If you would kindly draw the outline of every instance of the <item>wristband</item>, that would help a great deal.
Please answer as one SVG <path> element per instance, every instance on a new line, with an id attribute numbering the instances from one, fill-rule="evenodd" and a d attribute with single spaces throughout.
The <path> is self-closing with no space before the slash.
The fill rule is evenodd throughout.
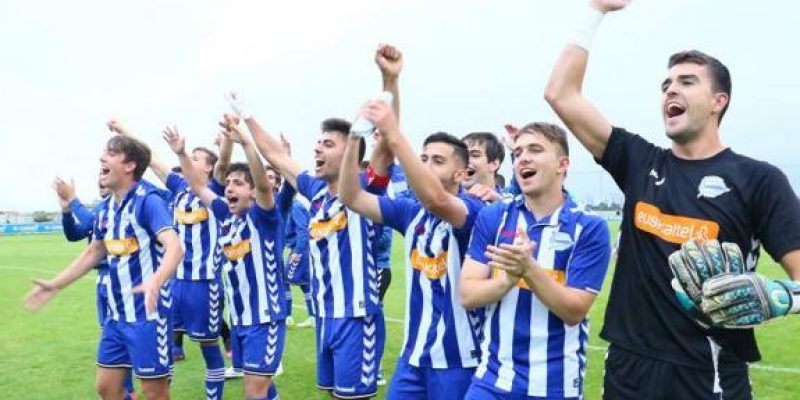
<path id="1" fill-rule="evenodd" d="M 252 118 L 252 114 L 247 111 L 245 103 L 242 99 L 241 96 L 234 92 L 226 93 L 225 97 L 229 104 L 232 110 L 243 120 L 247 119 Z"/>
<path id="2" fill-rule="evenodd" d="M 604 13 L 592 7 L 586 7 L 581 13 L 575 28 L 570 38 L 569 42 L 590 52 L 590 50 L 597 28 L 604 15 Z"/>

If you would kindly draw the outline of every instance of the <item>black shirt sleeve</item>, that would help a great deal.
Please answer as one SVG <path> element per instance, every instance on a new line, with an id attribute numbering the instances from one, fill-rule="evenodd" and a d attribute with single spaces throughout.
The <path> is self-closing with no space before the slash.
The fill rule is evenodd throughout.
<path id="1" fill-rule="evenodd" d="M 623 192 L 627 192 L 626 189 L 634 173 L 641 172 L 647 173 L 649 167 L 651 167 L 653 157 L 658 148 L 640 136 L 629 132 L 622 128 L 617 127 L 613 127 L 607 146 L 600 160 L 596 160 L 604 169 L 608 171 L 619 187 Z"/>
<path id="2" fill-rule="evenodd" d="M 800 248 L 800 201 L 792 188 L 785 175 L 777 168 L 764 162 L 763 175 L 759 174 L 754 197 L 753 217 L 755 222 L 755 235 L 763 244 L 767 252 L 777 261 L 789 252 Z"/>

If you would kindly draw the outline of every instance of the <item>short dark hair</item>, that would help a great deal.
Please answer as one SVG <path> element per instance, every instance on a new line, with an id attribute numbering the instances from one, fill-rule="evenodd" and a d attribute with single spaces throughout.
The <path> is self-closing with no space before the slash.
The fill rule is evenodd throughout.
<path id="1" fill-rule="evenodd" d="M 270 165 L 265 165 L 265 171 L 272 171 L 276 177 L 276 181 L 279 187 L 282 182 L 282 176 L 279 172 L 274 166 Z"/>
<path id="2" fill-rule="evenodd" d="M 242 172 L 244 176 L 246 182 L 252 187 L 254 187 L 254 183 L 250 169 L 247 163 L 240 162 L 236 162 L 230 164 L 227 169 L 225 174 L 226 178 L 233 173 L 238 172 Z"/>
<path id="3" fill-rule="evenodd" d="M 553 143 L 562 151 L 565 156 L 569 157 L 569 149 L 567 139 L 567 135 L 564 129 L 554 124 L 543 122 L 534 122 L 526 125 L 519 129 L 518 138 L 523 134 L 540 134 Z"/>
<path id="4" fill-rule="evenodd" d="M 106 151 L 113 153 L 120 153 L 124 155 L 124 162 L 133 162 L 137 165 L 133 172 L 133 177 L 135 181 L 139 181 L 148 167 L 151 159 L 151 153 L 148 147 L 142 142 L 136 139 L 126 136 L 116 135 L 108 140 L 106 147 Z"/>
<path id="5" fill-rule="evenodd" d="M 492 162 L 498 160 L 499 165 L 503 163 L 505 154 L 504 146 L 494 134 L 490 132 L 472 132 L 463 137 L 462 140 L 468 146 L 473 143 L 485 146 L 485 150 L 488 162 Z"/>
<path id="6" fill-rule="evenodd" d="M 208 163 L 212 166 L 214 166 L 218 160 L 218 157 L 216 153 L 209 149 L 205 147 L 196 147 L 191 151 L 193 152 L 198 151 L 202 152 L 206 154 Z"/>
<path id="7" fill-rule="evenodd" d="M 321 122 L 321 132 L 336 132 L 347 138 L 349 135 L 351 127 L 351 123 L 344 119 L 340 118 L 327 118 Z M 358 159 L 359 161 L 363 160 L 366 152 L 366 143 L 363 137 L 361 137 L 359 145 L 359 154 Z"/>
<path id="8" fill-rule="evenodd" d="M 182 169 L 181 166 L 175 166 L 171 168 L 171 171 L 175 173 L 181 174 L 182 173 Z"/>
<path id="9" fill-rule="evenodd" d="M 433 143 L 444 143 L 451 146 L 457 158 L 461 160 L 464 166 L 468 165 L 469 157 L 468 148 L 464 142 L 451 134 L 444 132 L 437 132 L 428 136 L 425 140 L 423 146 Z"/>
<path id="10" fill-rule="evenodd" d="M 732 83 L 730 73 L 727 67 L 716 58 L 700 51 L 696 50 L 689 50 L 676 53 L 671 55 L 668 62 L 668 69 L 679 64 L 689 63 L 704 66 L 708 69 L 713 80 L 712 89 L 716 92 L 724 92 L 728 97 L 728 102 L 721 111 L 717 122 L 720 123 L 729 106 L 731 97 Z"/>

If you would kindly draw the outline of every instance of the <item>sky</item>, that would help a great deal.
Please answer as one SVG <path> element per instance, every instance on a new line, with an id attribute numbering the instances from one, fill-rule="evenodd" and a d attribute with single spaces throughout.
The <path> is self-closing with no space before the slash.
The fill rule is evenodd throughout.
<path id="1" fill-rule="evenodd" d="M 0 1 L 0 144 L 0 210 L 57 210 L 57 203 L 51 184 L 55 176 L 74 178 L 80 199 L 95 199 L 100 152 L 109 136 L 104 123 L 110 118 L 119 119 L 166 160 L 178 163 L 159 135 L 165 125 L 177 125 L 190 146 L 210 145 L 217 132 L 216 121 L 229 110 L 222 95 L 229 90 L 239 90 L 262 125 L 271 133 L 283 132 L 293 144 L 296 159 L 310 167 L 320 120 L 334 116 L 352 118 L 361 103 L 380 92 L 380 75 L 373 61 L 374 49 L 382 42 L 394 44 L 404 53 L 405 65 L 401 77 L 402 129 L 416 144 L 438 129 L 460 136 L 472 131 L 502 132 L 503 123 L 559 122 L 543 99 L 544 86 L 585 0 L 509 1 L 447 0 L 366 1 L 180 0 L 30 2 Z M 800 142 L 795 137 L 800 81 L 800 56 L 794 50 L 800 29 L 796 19 L 800 6 L 788 0 L 761 2 L 703 0 L 634 0 L 629 8 L 606 16 L 596 35 L 583 92 L 612 122 L 667 147 L 660 114 L 660 82 L 665 78 L 667 56 L 677 51 L 696 48 L 714 55 L 730 68 L 733 82 L 732 101 L 721 128 L 724 143 L 736 151 L 777 165 L 788 175 L 797 192 L 800 188 Z M 572 158 L 567 187 L 577 198 L 590 202 L 622 199 L 613 182 L 576 141 L 570 138 Z M 233 159 L 244 158 L 238 148 Z M 511 171 L 507 160 L 502 171 Z"/>

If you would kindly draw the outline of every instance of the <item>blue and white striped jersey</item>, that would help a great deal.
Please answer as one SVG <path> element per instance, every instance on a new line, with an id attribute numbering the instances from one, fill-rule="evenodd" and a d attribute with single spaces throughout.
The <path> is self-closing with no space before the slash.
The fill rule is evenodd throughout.
<path id="1" fill-rule="evenodd" d="M 179 264 L 176 274 L 176 279 L 196 281 L 203 280 L 215 280 L 218 275 L 218 263 L 221 259 L 221 248 L 219 244 L 219 222 L 213 212 L 204 206 L 199 197 L 192 192 L 184 178 L 174 172 L 167 175 L 166 186 L 173 194 L 173 212 L 175 224 L 184 249 L 184 260 Z"/>
<path id="2" fill-rule="evenodd" d="M 238 215 L 230 213 L 227 203 L 219 196 L 211 203 L 211 210 L 221 222 L 220 242 L 224 257 L 222 274 L 225 285 L 226 300 L 231 312 L 231 324 L 237 326 L 246 326 L 269 323 L 285 319 L 287 310 L 283 280 L 283 270 L 282 251 L 284 244 L 283 221 L 276 206 L 266 211 L 254 203 L 245 213 Z"/>
<path id="3" fill-rule="evenodd" d="M 459 197 L 467 211 L 467 219 L 461 228 L 455 228 L 435 215 L 425 210 L 419 200 L 410 196 L 394 199 L 384 196 L 378 198 L 384 223 L 405 235 L 406 294 L 405 340 L 402 348 L 403 356 L 408 358 L 410 364 L 419 367 L 430 367 L 438 369 L 477 367 L 479 359 L 479 314 L 465 310 L 460 302 L 458 286 L 462 265 L 475 219 L 484 205 L 478 198 L 462 193 Z"/>
<path id="4" fill-rule="evenodd" d="M 94 239 L 103 241 L 108 253 L 107 258 L 109 269 L 108 279 L 105 283 L 108 296 L 109 317 L 115 321 L 134 322 L 158 319 L 160 309 L 146 316 L 144 293 L 132 293 L 131 289 L 150 279 L 160 266 L 163 250 L 156 238 L 161 231 L 174 228 L 165 202 L 156 191 L 156 187 L 143 179 L 132 187 L 119 204 L 115 203 L 113 195 L 106 198 L 98 208 L 96 223 L 94 230 Z M 168 304 L 169 291 L 162 288 L 160 305 Z"/>
<path id="5" fill-rule="evenodd" d="M 487 305 L 481 361 L 476 372 L 476 378 L 487 384 L 504 391 L 522 395 L 551 399 L 576 398 L 581 397 L 586 364 L 586 352 L 589 324 L 588 318 L 574 326 L 569 326 L 553 313 L 520 281 L 518 287 L 512 288 L 498 303 Z M 487 265 L 489 260 L 484 253 L 489 245 L 512 243 L 519 230 L 525 230 L 532 241 L 537 243 L 533 256 L 552 278 L 569 287 L 596 293 L 600 291 L 610 256 L 609 231 L 603 218 L 580 212 L 565 192 L 565 204 L 551 215 L 537 221 L 525 205 L 522 196 L 490 205 L 481 212 L 475 224 L 468 254 L 472 259 Z"/>
<path id="6" fill-rule="evenodd" d="M 320 179 L 313 177 L 307 172 L 302 172 L 297 179 L 298 192 L 310 201 L 310 225 L 309 223 L 312 297 L 316 316 L 337 318 L 366 316 L 380 311 L 377 269 L 373 254 L 373 248 L 380 233 L 379 226 L 356 213 L 345 208 L 337 196 L 329 193 L 327 183 Z M 365 175 L 361 174 L 361 184 L 375 194 L 384 194 L 387 182 L 367 186 Z"/>

